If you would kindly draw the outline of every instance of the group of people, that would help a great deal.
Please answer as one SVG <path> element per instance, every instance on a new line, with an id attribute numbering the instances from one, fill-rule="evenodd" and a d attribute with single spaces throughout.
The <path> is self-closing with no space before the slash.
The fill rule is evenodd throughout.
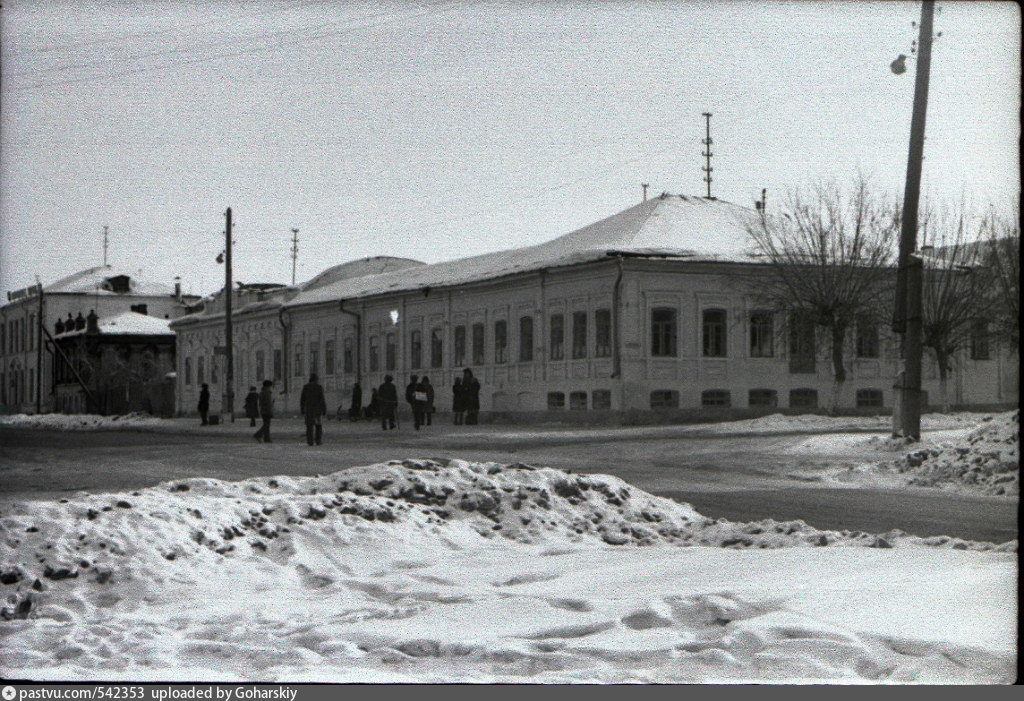
<path id="1" fill-rule="evenodd" d="M 383 430 L 394 430 L 397 426 L 398 392 L 391 375 L 386 375 L 381 386 L 372 390 L 370 405 L 362 407 L 362 389 L 357 381 L 353 388 L 352 400 L 348 417 L 355 422 L 362 414 L 369 419 L 380 417 Z M 323 389 L 315 372 L 302 389 L 300 397 L 300 412 L 304 418 L 306 429 L 306 439 L 309 446 L 321 445 L 323 440 L 323 420 L 327 415 L 327 405 Z M 474 425 L 478 422 L 480 384 L 467 367 L 461 377 L 455 377 L 453 388 L 453 420 L 456 425 Z M 271 443 L 270 428 L 274 408 L 273 381 L 265 380 L 259 393 L 253 385 L 244 401 L 244 413 L 250 420 L 250 426 L 254 427 L 258 418 L 263 422 L 253 438 L 258 442 Z M 434 408 L 435 390 L 428 378 L 412 375 L 405 391 L 405 399 L 411 406 L 415 430 L 431 425 Z M 203 383 L 198 405 L 202 425 L 207 425 L 209 408 L 209 387 Z"/>

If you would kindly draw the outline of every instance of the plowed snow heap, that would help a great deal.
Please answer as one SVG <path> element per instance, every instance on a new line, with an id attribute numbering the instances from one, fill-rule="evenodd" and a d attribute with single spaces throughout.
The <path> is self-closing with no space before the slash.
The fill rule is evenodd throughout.
<path id="1" fill-rule="evenodd" d="M 957 487 L 992 495 L 1019 495 L 1019 410 L 987 418 L 961 441 L 954 444 L 929 447 L 912 452 L 895 462 L 896 469 L 910 476 L 910 484 L 929 487 Z"/>

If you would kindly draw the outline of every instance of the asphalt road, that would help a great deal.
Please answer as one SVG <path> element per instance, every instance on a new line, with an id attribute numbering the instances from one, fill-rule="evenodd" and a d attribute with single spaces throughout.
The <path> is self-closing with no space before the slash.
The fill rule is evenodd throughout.
<path id="1" fill-rule="evenodd" d="M 921 536 L 946 535 L 975 540 L 1003 542 L 1017 537 L 1018 498 L 967 496 L 927 489 L 884 490 L 830 486 L 809 480 L 806 474 L 843 464 L 843 456 L 793 456 L 786 451 L 802 436 L 686 436 L 606 440 L 596 437 L 538 441 L 528 437 L 515 441 L 461 435 L 450 427 L 433 427 L 430 431 L 382 433 L 366 425 L 329 424 L 326 445 L 314 448 L 305 445 L 298 422 L 281 422 L 272 445 L 259 445 L 250 439 L 245 425 L 199 432 L 67 432 L 0 428 L 0 498 L 51 498 L 82 490 L 92 492 L 134 490 L 172 479 L 206 477 L 234 480 L 263 475 L 328 473 L 349 467 L 411 457 L 448 457 L 546 465 L 576 472 L 611 473 L 645 490 L 691 504 L 706 516 L 741 521 L 765 519 L 788 520 L 800 519 L 818 528 L 878 533 L 897 528 Z"/>

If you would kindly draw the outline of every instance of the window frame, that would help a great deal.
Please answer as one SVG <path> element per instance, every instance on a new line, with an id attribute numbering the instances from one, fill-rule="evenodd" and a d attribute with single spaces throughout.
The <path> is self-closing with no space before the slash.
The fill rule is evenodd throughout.
<path id="1" fill-rule="evenodd" d="M 759 309 L 751 311 L 749 328 L 750 334 L 750 342 L 749 349 L 751 358 L 771 358 L 775 357 L 774 348 L 774 313 L 770 310 Z"/>
<path id="2" fill-rule="evenodd" d="M 702 358 L 728 358 L 727 311 L 721 308 L 707 308 L 702 310 Z"/>

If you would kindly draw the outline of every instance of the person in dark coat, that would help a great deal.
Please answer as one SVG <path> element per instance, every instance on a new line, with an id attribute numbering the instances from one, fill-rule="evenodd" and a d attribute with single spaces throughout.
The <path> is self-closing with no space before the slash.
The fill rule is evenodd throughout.
<path id="1" fill-rule="evenodd" d="M 377 395 L 383 431 L 396 428 L 396 414 L 398 403 L 398 398 L 397 389 L 393 383 L 393 379 L 391 375 L 386 375 L 383 384 L 378 388 Z"/>
<path id="2" fill-rule="evenodd" d="M 358 381 L 354 383 L 351 402 L 348 414 L 350 421 L 356 421 L 359 419 L 362 412 L 362 391 L 360 383 Z"/>
<path id="3" fill-rule="evenodd" d="M 425 425 L 430 426 L 432 422 L 431 416 L 434 411 L 434 403 L 435 395 L 433 385 L 430 384 L 428 377 L 425 376 L 420 379 L 420 385 L 426 396 L 426 404 L 424 412 L 425 421 Z"/>
<path id="4" fill-rule="evenodd" d="M 462 386 L 462 377 L 455 377 L 452 390 L 453 394 L 452 408 L 453 414 L 453 423 L 456 425 L 463 425 L 464 403 L 464 396 Z"/>
<path id="5" fill-rule="evenodd" d="M 272 442 L 270 435 L 270 425 L 273 415 L 274 397 L 273 399 L 272 388 L 273 383 L 270 379 L 263 382 L 258 402 L 260 415 L 263 423 L 254 436 L 256 441 L 268 443 Z"/>
<path id="6" fill-rule="evenodd" d="M 423 411 L 425 404 L 425 395 L 421 390 L 417 375 L 412 375 L 410 381 L 405 390 L 405 398 L 411 409 L 413 417 L 415 430 L 419 430 L 424 421 L 423 416 Z"/>
<path id="7" fill-rule="evenodd" d="M 306 428 L 306 439 L 309 446 L 322 445 L 323 431 L 323 418 L 327 413 L 327 406 L 322 386 L 318 382 L 318 376 L 314 373 L 309 376 L 309 381 L 303 388 L 300 395 L 300 412 L 304 417 Z"/>
<path id="8" fill-rule="evenodd" d="M 251 386 L 247 395 L 244 401 L 244 408 L 245 414 L 250 420 L 250 427 L 256 426 L 256 419 L 260 416 L 259 407 L 259 396 L 255 386 Z"/>
<path id="9" fill-rule="evenodd" d="M 378 389 L 374 387 L 375 388 L 371 388 L 371 396 L 369 404 L 365 407 L 364 411 L 365 417 L 368 421 L 380 417 L 380 409 L 378 393 Z"/>
<path id="10" fill-rule="evenodd" d="M 202 383 L 201 390 L 199 397 L 197 409 L 200 417 L 202 426 L 208 425 L 208 418 L 210 399 L 210 394 L 208 384 Z"/>
<path id="11" fill-rule="evenodd" d="M 466 418 L 465 423 L 468 425 L 474 425 L 478 423 L 478 415 L 480 407 L 479 394 L 481 388 L 479 382 L 473 375 L 471 369 L 465 368 L 463 374 L 462 389 L 464 397 L 464 406 L 466 413 Z"/>

